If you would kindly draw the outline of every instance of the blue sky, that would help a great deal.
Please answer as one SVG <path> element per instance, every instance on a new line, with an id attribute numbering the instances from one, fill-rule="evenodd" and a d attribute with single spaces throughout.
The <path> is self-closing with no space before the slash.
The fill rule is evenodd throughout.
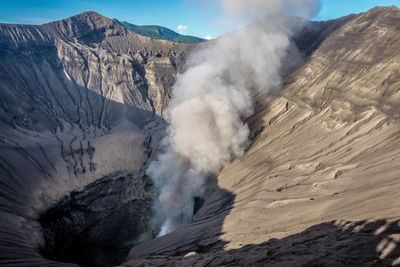
<path id="1" fill-rule="evenodd" d="M 36 24 L 40 24 L 69 17 L 87 10 L 92 10 L 110 18 L 116 18 L 140 25 L 161 25 L 177 31 L 179 25 L 182 33 L 201 37 L 210 36 L 215 37 L 231 29 L 232 25 L 228 25 L 221 23 L 220 19 L 221 15 L 221 11 L 215 3 L 218 1 L 206 0 L 0 0 L 0 22 L 11 23 Z M 321 0 L 322 7 L 319 13 L 314 19 L 317 20 L 325 20 L 340 17 L 352 13 L 356 13 L 363 12 L 377 5 L 395 5 L 400 6 L 400 0 Z M 204 2 L 209 3 L 204 6 Z"/>

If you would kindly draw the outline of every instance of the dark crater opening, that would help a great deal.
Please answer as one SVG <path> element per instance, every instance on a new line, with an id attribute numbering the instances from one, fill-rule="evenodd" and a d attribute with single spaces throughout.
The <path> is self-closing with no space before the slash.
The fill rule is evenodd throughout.
<path id="1" fill-rule="evenodd" d="M 39 219 L 44 234 L 45 246 L 40 249 L 40 253 L 46 258 L 58 261 L 75 263 L 85 266 L 107 266 L 120 264 L 127 256 L 130 249 L 137 244 L 154 238 L 157 232 L 152 227 L 152 206 L 154 194 L 151 179 L 141 173 L 129 173 L 119 172 L 102 178 L 87 186 L 81 191 L 74 191 L 62 199 L 55 205 L 42 214 Z"/>

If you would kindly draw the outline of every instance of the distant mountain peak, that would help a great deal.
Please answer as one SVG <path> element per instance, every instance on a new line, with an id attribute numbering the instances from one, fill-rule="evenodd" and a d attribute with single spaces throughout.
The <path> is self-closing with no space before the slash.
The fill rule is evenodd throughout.
<path id="1" fill-rule="evenodd" d="M 79 29 L 80 32 L 83 28 L 88 27 L 91 29 L 98 29 L 115 23 L 110 19 L 94 11 L 86 11 L 81 13 L 80 13 L 70 17 L 61 20 L 50 22 L 43 25 L 76 25 L 80 30 Z M 68 29 L 72 29 L 75 27 L 67 27 Z"/>
<path id="2" fill-rule="evenodd" d="M 389 6 L 377 6 L 369 10 L 370 11 L 385 11 L 396 10 L 400 10 L 396 5 L 393 5 Z"/>
<path id="3" fill-rule="evenodd" d="M 99 19 L 103 19 L 110 20 L 109 18 L 104 16 L 100 14 L 95 11 L 87 11 L 80 13 L 73 16 L 70 18 L 86 18 Z"/>
<path id="4" fill-rule="evenodd" d="M 168 28 L 156 25 L 137 25 L 124 21 L 120 21 L 117 19 L 113 19 L 113 21 L 126 28 L 129 30 L 141 35 L 149 37 L 153 39 L 157 39 L 166 40 L 179 43 L 198 43 L 208 41 L 202 38 L 186 35 L 182 35 Z"/>
<path id="5" fill-rule="evenodd" d="M 366 14 L 373 15 L 377 15 L 379 16 L 389 14 L 392 12 L 399 12 L 400 10 L 397 6 L 393 5 L 391 6 L 377 6 L 373 8 L 366 12 L 364 13 Z"/>

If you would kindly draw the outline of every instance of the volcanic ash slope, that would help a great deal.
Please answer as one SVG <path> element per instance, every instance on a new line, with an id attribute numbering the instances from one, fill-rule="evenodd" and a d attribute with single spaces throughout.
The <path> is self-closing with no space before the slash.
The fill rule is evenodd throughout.
<path id="1" fill-rule="evenodd" d="M 68 261 L 73 257 L 83 260 L 82 252 L 92 261 L 86 265 L 110 265 L 100 257 L 98 261 L 94 255 L 87 248 L 99 246 L 124 246 L 124 242 L 135 239 L 131 213 L 136 214 L 135 206 L 142 201 L 150 214 L 152 194 L 142 191 L 144 170 L 164 123 L 161 114 L 169 100 L 177 71 L 182 67 L 183 59 L 192 46 L 147 38 L 136 34 L 111 20 L 94 12 L 86 12 L 67 19 L 40 25 L 24 25 L 0 24 L 0 218 L 0 264 L 23 266 L 49 264 L 39 253 L 39 249 L 45 246 L 44 237 L 50 245 L 49 252 L 59 246 L 58 253 L 72 254 L 68 256 L 52 255 L 53 260 Z M 65 214 L 52 212 L 41 218 L 42 213 L 57 204 Z M 142 225 L 150 224 L 151 215 L 147 214 L 142 221 Z M 49 228 L 42 230 L 38 220 Z"/>
<path id="2" fill-rule="evenodd" d="M 149 264 L 162 265 L 193 265 L 197 266 L 240 265 L 304 265 L 308 266 L 323 265 L 357 266 L 366 265 L 390 265 L 399 263 L 400 168 L 400 10 L 395 7 L 377 7 L 365 13 L 326 22 L 314 22 L 298 39 L 298 44 L 308 57 L 303 64 L 285 79 L 282 91 L 270 100 L 264 102 L 260 100 L 257 113 L 248 120 L 252 133 L 253 142 L 243 158 L 224 168 L 216 180 L 211 179 L 204 204 L 192 223 L 168 235 L 133 248 L 125 265 L 138 266 Z"/>

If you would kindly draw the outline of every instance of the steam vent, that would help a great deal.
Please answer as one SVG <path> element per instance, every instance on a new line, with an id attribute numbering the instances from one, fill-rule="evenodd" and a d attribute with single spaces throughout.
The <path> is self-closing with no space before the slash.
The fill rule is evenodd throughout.
<path id="1" fill-rule="evenodd" d="M 326 21 L 307 21 L 296 17 L 283 21 L 282 16 L 233 31 L 211 41 L 174 36 L 174 40 L 144 36 L 134 25 L 105 17 L 95 12 L 85 12 L 69 18 L 40 25 L 0 24 L 0 266 L 329 266 L 400 266 L 400 8 L 393 7 L 375 7 L 367 12 Z"/>

